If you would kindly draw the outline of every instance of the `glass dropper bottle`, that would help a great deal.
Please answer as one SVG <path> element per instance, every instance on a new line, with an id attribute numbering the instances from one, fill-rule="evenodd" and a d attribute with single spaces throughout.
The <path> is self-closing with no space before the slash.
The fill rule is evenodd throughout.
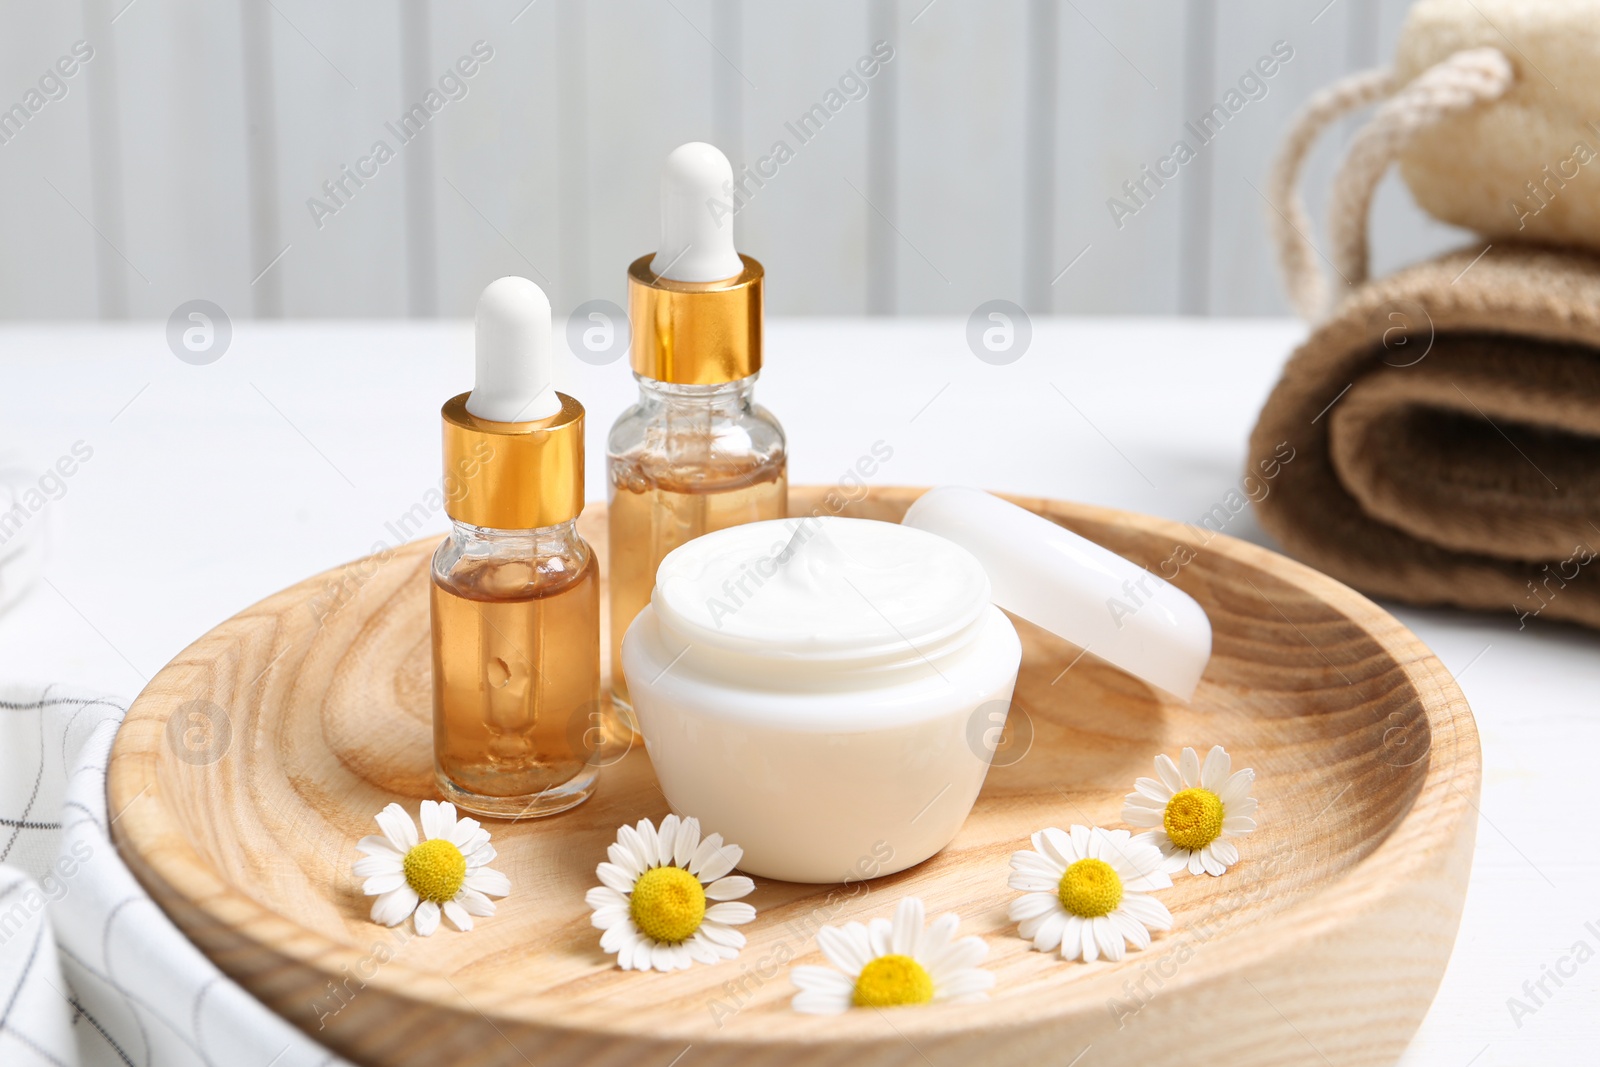
<path id="1" fill-rule="evenodd" d="M 446 505 L 454 528 L 433 556 L 431 570 L 435 775 L 441 794 L 464 810 L 489 817 L 516 818 L 553 814 L 582 802 L 594 791 L 600 746 L 585 743 L 592 734 L 600 696 L 599 578 L 596 557 L 575 527 L 584 502 L 584 409 L 578 401 L 553 389 L 550 305 L 544 293 L 530 280 L 507 276 L 485 288 L 476 311 L 476 382 L 473 390 L 447 401 L 442 410 Z"/>
<path id="2" fill-rule="evenodd" d="M 650 599 L 658 564 L 674 548 L 702 534 L 754 521 L 785 517 L 787 508 L 786 437 L 776 418 L 752 400 L 762 361 L 764 269 L 758 261 L 735 251 L 731 217 L 719 210 L 733 177 L 728 159 L 712 145 L 694 141 L 676 148 L 666 159 L 661 176 L 661 242 L 657 252 L 637 259 L 628 270 L 629 315 L 632 326 L 631 366 L 639 387 L 639 400 L 619 417 L 608 436 L 608 512 L 611 693 L 620 721 L 615 731 L 629 742 L 634 728 L 620 656 L 623 634 Z"/>

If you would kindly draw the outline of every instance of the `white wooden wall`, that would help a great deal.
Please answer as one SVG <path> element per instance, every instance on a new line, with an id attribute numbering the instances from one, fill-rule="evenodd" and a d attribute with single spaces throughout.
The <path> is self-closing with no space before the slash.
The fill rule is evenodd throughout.
<path id="1" fill-rule="evenodd" d="M 465 316 L 485 282 L 508 272 L 539 279 L 560 311 L 597 297 L 621 302 L 626 264 L 655 245 L 656 172 L 663 154 L 682 140 L 711 139 L 738 163 L 754 162 L 782 138 L 796 153 L 736 217 L 741 247 L 766 262 L 772 314 L 966 314 L 987 298 L 1011 298 L 1035 313 L 1276 315 L 1286 311 L 1267 251 L 1261 186 L 1269 157 L 1289 115 L 1318 85 L 1388 58 L 1406 6 L 1402 0 L 628 0 L 64 0 L 0 0 L 0 107 L 10 107 L 79 39 L 95 56 L 0 151 L 0 316 L 8 318 L 164 318 L 182 301 L 210 298 L 235 317 Z M 1118 230 L 1105 205 L 1279 39 L 1295 56 L 1195 160 Z M 1379 270 L 1453 244 L 1461 235 L 1421 218 L 1395 178 L 1381 192 L 1374 227 Z M 495 54 L 415 140 L 402 147 L 386 128 L 479 40 Z M 784 127 L 818 101 L 880 39 L 895 58 L 804 146 Z M 398 151 L 336 214 L 315 225 L 305 202 L 382 138 Z M 1319 150 L 1308 190 L 1318 206 L 1339 146 Z"/>

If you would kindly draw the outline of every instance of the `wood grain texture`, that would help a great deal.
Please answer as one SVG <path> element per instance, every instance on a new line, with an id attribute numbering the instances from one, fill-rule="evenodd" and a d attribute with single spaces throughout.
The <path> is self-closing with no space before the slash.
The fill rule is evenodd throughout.
<path id="1" fill-rule="evenodd" d="M 1192 705 L 1177 703 L 1025 623 L 1013 742 L 1027 754 L 994 769 L 966 827 L 946 851 L 907 872 L 848 888 L 757 881 L 749 945 L 737 961 L 670 975 L 620 973 L 600 951 L 582 899 L 618 823 L 668 811 L 642 752 L 606 769 L 592 801 L 553 820 L 494 825 L 495 843 L 515 891 L 474 933 L 415 938 L 371 924 L 351 865 L 374 812 L 391 799 L 411 807 L 430 794 L 427 542 L 343 567 L 279 593 L 215 628 L 160 672 L 133 705 L 114 749 L 108 787 L 120 848 L 142 882 L 201 950 L 255 995 L 349 1059 L 368 1064 L 910 1064 L 1066 1063 L 1088 1046 L 1083 1063 L 1279 1065 L 1393 1064 L 1419 1023 L 1438 985 L 1458 927 L 1473 842 L 1481 766 L 1473 718 L 1448 672 L 1406 628 L 1361 595 L 1277 554 L 1180 524 L 1085 506 L 1030 499 L 1018 501 L 1154 569 L 1183 545 L 1195 553 L 1175 581 L 1205 606 L 1215 630 L 1213 658 Z M 1158 752 L 1219 743 L 1258 772 L 1261 829 L 1244 841 L 1242 862 L 1221 879 L 1183 877 L 1165 895 L 1177 927 L 1120 963 L 1070 964 L 1030 949 L 1005 918 L 1007 858 L 1038 827 L 1083 822 L 1117 826 L 1122 797 Z M 907 892 L 963 917 L 963 932 L 985 936 L 998 985 L 989 1003 L 812 1018 L 790 1012 L 789 964 L 819 961 L 814 926 L 888 914 Z M 895 520 L 920 489 L 875 490 L 846 513 Z M 212 703 L 220 730 L 183 734 L 198 701 Z M 795 489 L 792 512 L 823 508 L 824 490 Z M 603 553 L 604 511 L 592 506 L 582 525 Z"/>

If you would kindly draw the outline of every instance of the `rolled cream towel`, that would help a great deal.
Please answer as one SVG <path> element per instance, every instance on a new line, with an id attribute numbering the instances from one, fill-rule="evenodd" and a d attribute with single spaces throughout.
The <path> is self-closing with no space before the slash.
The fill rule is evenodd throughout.
<path id="1" fill-rule="evenodd" d="M 1252 470 L 1287 441 L 1296 451 L 1257 510 L 1261 524 L 1296 556 L 1367 593 L 1408 602 L 1510 612 L 1600 627 L 1600 255 L 1497 243 L 1475 262 L 1481 247 L 1447 255 L 1361 286 L 1296 351 L 1257 422 L 1250 444 Z"/>

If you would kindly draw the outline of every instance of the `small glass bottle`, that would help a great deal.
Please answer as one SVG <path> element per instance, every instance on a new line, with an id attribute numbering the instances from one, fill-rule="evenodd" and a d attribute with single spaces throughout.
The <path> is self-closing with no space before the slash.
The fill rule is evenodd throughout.
<path id="1" fill-rule="evenodd" d="M 435 776 L 442 795 L 467 812 L 514 819 L 552 814 L 580 803 L 593 792 L 600 746 L 589 743 L 600 705 L 600 603 L 597 559 L 575 526 L 583 505 L 583 406 L 549 386 L 550 312 L 542 290 L 525 279 L 505 278 L 486 288 L 477 311 L 478 380 L 472 393 L 455 397 L 442 408 L 446 504 L 454 529 L 433 555 L 431 571 Z"/>
<path id="2" fill-rule="evenodd" d="M 786 437 L 773 415 L 751 401 L 756 374 L 730 382 L 708 385 L 679 385 L 638 376 L 640 398 L 615 423 L 608 438 L 610 642 L 613 699 L 621 709 L 628 705 L 626 681 L 620 668 L 620 645 L 628 624 L 650 600 L 659 563 L 671 550 L 703 534 L 745 523 L 786 516 Z"/>
<path id="3" fill-rule="evenodd" d="M 731 219 L 707 210 L 733 178 L 727 158 L 711 145 L 694 142 L 670 152 L 661 174 L 661 248 L 633 262 L 628 271 L 631 365 L 640 390 L 639 401 L 620 416 L 608 437 L 608 555 L 611 692 L 618 719 L 613 742 L 632 743 L 635 728 L 619 653 L 627 627 L 650 600 L 658 564 L 673 549 L 700 535 L 749 522 L 785 517 L 787 509 L 786 439 L 777 419 L 751 399 L 762 362 L 764 270 L 759 262 L 734 250 Z"/>

